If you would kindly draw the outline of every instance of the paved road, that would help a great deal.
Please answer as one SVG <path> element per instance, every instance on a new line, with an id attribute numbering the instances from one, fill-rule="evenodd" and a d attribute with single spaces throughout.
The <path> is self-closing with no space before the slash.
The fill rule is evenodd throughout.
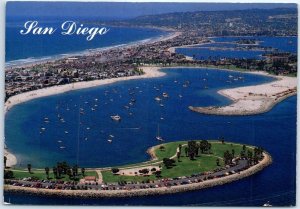
<path id="1" fill-rule="evenodd" d="M 234 173 L 238 172 L 247 168 L 248 164 L 248 160 L 239 160 L 238 164 L 232 167 L 213 173 L 200 175 L 201 174 L 193 175 L 190 177 L 182 177 L 171 179 L 165 179 L 155 180 L 154 182 L 146 183 L 129 183 L 121 185 L 117 183 L 107 184 L 97 182 L 92 184 L 92 185 L 80 183 L 67 183 L 63 184 L 52 181 L 53 182 L 47 181 L 43 182 L 39 181 L 37 182 L 18 180 L 11 180 L 11 182 L 17 184 L 16 186 L 43 188 L 48 188 L 53 189 L 57 187 L 60 189 L 71 189 L 72 187 L 85 189 L 86 186 L 88 189 L 99 190 L 111 190 L 122 189 L 126 190 L 131 189 L 140 189 L 160 187 L 167 186 L 173 186 L 193 183 L 203 181 L 207 179 L 217 178 Z"/>

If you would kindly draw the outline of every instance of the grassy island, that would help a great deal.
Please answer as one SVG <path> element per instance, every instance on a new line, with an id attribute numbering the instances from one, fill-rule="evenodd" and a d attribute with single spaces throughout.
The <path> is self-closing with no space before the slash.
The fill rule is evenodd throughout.
<path id="1" fill-rule="evenodd" d="M 31 164 L 28 164 L 27 168 L 19 169 L 5 168 L 5 183 L 4 190 L 14 192 L 25 192 L 39 195 L 62 196 L 77 196 L 89 198 L 108 197 L 119 196 L 117 197 L 165 194 L 200 189 L 225 184 L 251 175 L 261 170 L 273 162 L 270 155 L 261 148 L 248 145 L 226 142 L 222 139 L 220 140 L 202 140 L 180 141 L 161 144 L 148 149 L 148 153 L 151 155 L 152 159 L 146 162 L 130 165 L 126 165 L 118 167 L 100 168 L 83 168 L 76 165 L 70 166 L 65 162 L 60 162 L 52 168 L 38 169 L 31 168 Z"/>
<path id="2" fill-rule="evenodd" d="M 18 179 L 31 178 L 37 180 L 58 179 L 61 181 L 67 181 L 84 182 L 85 176 L 94 177 L 100 182 L 98 183 L 113 183 L 128 182 L 145 183 L 161 179 L 184 177 L 217 172 L 220 171 L 225 170 L 231 166 L 238 166 L 241 159 L 243 163 L 247 162 L 247 167 L 258 163 L 263 157 L 263 149 L 247 145 L 228 142 L 221 140 L 193 140 L 191 141 L 180 141 L 161 144 L 150 148 L 148 151 L 152 158 L 150 161 L 136 164 L 110 168 L 96 168 L 84 169 L 83 173 L 81 172 L 74 172 L 78 175 L 73 176 L 71 172 L 66 171 L 64 176 L 64 172 L 60 175 L 57 174 L 57 169 L 53 168 L 53 169 L 50 168 L 47 175 L 46 169 L 34 169 L 30 168 L 30 172 L 26 169 L 7 169 L 13 172 L 13 175 L 6 179 Z M 76 169 L 83 170 L 77 167 Z M 72 171 L 72 167 L 69 169 Z"/>
<path id="3" fill-rule="evenodd" d="M 155 158 L 154 162 L 149 162 L 138 164 L 134 166 L 120 166 L 118 172 L 114 173 L 110 170 L 102 171 L 103 179 L 104 182 L 111 182 L 130 181 L 137 182 L 153 180 L 157 179 L 156 170 L 151 171 L 151 166 L 157 166 L 160 171 L 159 178 L 173 178 L 185 176 L 189 176 L 201 173 L 210 172 L 226 167 L 224 156 L 232 158 L 248 157 L 248 154 L 254 156 L 254 149 L 260 149 L 251 146 L 227 142 L 218 141 L 210 140 L 212 141 L 200 140 L 198 141 L 186 141 L 172 142 L 158 145 L 150 149 Z M 131 175 L 126 175 L 126 171 L 123 175 L 122 171 L 127 170 L 132 167 L 136 167 L 134 174 L 133 170 Z M 149 173 L 144 174 L 139 172 L 138 168 L 145 168 L 149 170 Z M 194 154 L 188 150 L 195 149 Z M 172 161 L 168 163 L 166 159 L 171 159 Z M 176 153 L 180 150 L 180 155 Z M 181 145 L 181 151 L 179 148 Z"/>

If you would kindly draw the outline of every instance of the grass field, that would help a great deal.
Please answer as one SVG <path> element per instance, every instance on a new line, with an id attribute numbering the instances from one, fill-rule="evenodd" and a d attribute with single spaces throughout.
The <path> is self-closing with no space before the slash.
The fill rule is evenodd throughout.
<path id="1" fill-rule="evenodd" d="M 211 171 L 219 167 L 224 165 L 223 158 L 224 152 L 228 150 L 231 154 L 234 149 L 235 156 L 239 156 L 241 151 L 242 151 L 243 145 L 229 142 L 225 142 L 223 145 L 220 141 L 209 140 L 212 146 L 211 149 L 212 154 L 201 154 L 192 160 L 185 156 L 184 150 L 187 145 L 188 141 L 180 141 L 167 143 L 159 145 L 155 147 L 154 152 L 157 157 L 157 160 L 153 161 L 144 162 L 132 165 L 126 165 L 118 167 L 120 169 L 133 166 L 140 167 L 148 165 L 152 165 L 161 166 L 161 177 L 166 178 L 170 178 L 182 176 L 190 176 L 190 175 L 207 171 Z M 105 171 L 102 171 L 103 181 L 109 183 L 109 182 L 128 181 L 140 182 L 150 180 L 154 180 L 158 178 L 150 172 L 148 176 L 135 176 L 115 175 L 109 170 Z M 27 177 L 36 177 L 40 179 L 46 179 L 46 175 L 44 169 L 33 169 L 31 174 L 25 169 L 13 169 L 14 178 L 19 179 Z M 174 166 L 170 168 L 166 168 L 162 162 L 163 158 L 171 158 L 172 156 L 175 161 Z M 175 156 L 179 143 L 182 147 L 181 156 L 179 162 Z M 85 176 L 95 176 L 98 178 L 97 172 L 93 170 L 86 170 Z M 66 175 L 61 176 L 61 180 L 69 181 L 71 179 Z M 52 170 L 49 173 L 49 177 L 54 180 L 54 176 Z M 253 147 L 247 145 L 245 149 L 253 149 Z M 219 157 L 220 165 L 217 165 L 216 161 Z M 81 174 L 78 178 L 84 178 Z M 163 145 L 163 149 L 159 148 Z"/>
<path id="2" fill-rule="evenodd" d="M 171 168 L 166 168 L 161 162 L 160 164 L 162 167 L 162 172 L 161 174 L 162 178 L 170 178 L 182 176 L 190 176 L 190 175 L 207 171 L 211 171 L 219 167 L 224 166 L 223 158 L 225 150 L 227 150 L 231 153 L 233 149 L 236 156 L 240 156 L 239 155 L 242 150 L 243 145 L 234 143 L 226 142 L 223 144 L 218 141 L 209 141 L 212 145 L 212 154 L 209 155 L 205 154 L 201 154 L 193 160 L 190 160 L 189 157 L 185 157 L 184 151 L 184 147 L 187 143 L 187 141 L 181 141 L 177 142 L 173 142 L 164 144 L 156 147 L 155 152 L 159 162 L 164 158 L 169 158 L 175 155 L 177 148 L 179 144 L 183 145 L 180 161 L 178 163 L 177 158 L 173 159 L 176 160 L 175 165 Z M 140 176 L 133 176 L 115 175 L 110 171 L 103 171 L 102 173 L 104 182 L 110 183 L 108 182 L 129 181 L 136 181 L 140 182 L 143 181 L 157 179 L 154 175 L 150 175 L 146 177 Z M 220 166 L 217 166 L 216 161 L 219 157 L 220 161 Z M 251 147 L 246 145 L 246 149 L 254 149 Z M 160 146 L 164 146 L 164 149 L 159 149 Z"/>
<path id="3" fill-rule="evenodd" d="M 40 179 L 46 179 L 47 177 L 45 171 L 39 170 L 32 170 L 32 173 L 30 173 L 26 170 L 13 170 L 14 178 L 16 179 L 20 179 L 28 177 L 36 177 Z M 94 171 L 86 171 L 85 174 L 85 176 L 96 176 L 96 178 L 98 178 L 98 174 Z M 60 180 L 68 181 L 71 180 L 68 175 L 65 175 L 61 176 Z M 49 179 L 54 180 L 54 176 L 52 171 L 50 171 L 49 174 Z M 83 177 L 80 172 L 79 174 L 79 178 L 83 178 Z"/>

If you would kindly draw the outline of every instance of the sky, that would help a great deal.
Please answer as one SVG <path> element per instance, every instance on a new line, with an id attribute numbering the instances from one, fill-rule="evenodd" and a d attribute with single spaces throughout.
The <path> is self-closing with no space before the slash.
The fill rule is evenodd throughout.
<path id="1" fill-rule="evenodd" d="M 123 19 L 132 18 L 143 15 L 149 15 L 174 12 L 199 11 L 211 11 L 230 10 L 251 9 L 255 8 L 266 9 L 277 8 L 281 7 L 296 8 L 296 4 L 282 4 L 260 3 L 262 4 L 254 3 L 202 3 L 150 3 L 110 2 L 43 2 L 7 2 L 6 9 L 6 14 L 8 18 L 13 17 L 53 17 L 80 17 L 94 19 L 92 18 L 113 19 Z"/>

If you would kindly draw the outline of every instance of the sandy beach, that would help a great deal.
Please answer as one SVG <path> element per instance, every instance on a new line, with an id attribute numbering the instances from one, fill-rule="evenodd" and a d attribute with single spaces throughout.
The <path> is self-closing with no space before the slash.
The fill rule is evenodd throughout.
<path id="1" fill-rule="evenodd" d="M 63 93 L 76 90 L 94 87 L 109 84 L 120 81 L 124 81 L 138 79 L 142 79 L 158 77 L 166 75 L 162 72 L 161 72 L 159 67 L 141 67 L 142 70 L 143 68 L 144 74 L 139 76 L 122 77 L 109 79 L 89 81 L 87 82 L 81 82 L 57 86 L 50 87 L 37 90 L 23 93 L 10 97 L 6 102 L 4 106 L 6 113 L 15 105 L 34 99 L 40 98 Z M 17 164 L 17 158 L 5 148 L 5 154 L 7 157 L 7 166 L 11 167 Z"/>
<path id="2" fill-rule="evenodd" d="M 16 64 L 5 66 L 5 70 L 10 69 L 10 70 L 22 67 L 25 68 L 30 67 L 34 67 L 32 66 L 48 63 L 53 63 L 58 60 L 65 59 L 76 56 L 91 56 L 108 51 L 115 49 L 126 49 L 139 46 L 139 45 L 155 43 L 156 42 L 166 41 L 170 39 L 172 39 L 182 34 L 182 32 L 177 31 L 173 31 L 169 33 L 169 34 L 154 38 L 150 39 L 142 40 L 140 40 L 136 42 L 130 43 L 123 45 L 112 46 L 93 49 L 89 49 L 82 51 L 78 52 L 70 53 L 66 55 L 59 55 L 54 58 L 46 58 L 48 59 L 43 58 L 35 60 L 31 62 L 20 64 Z"/>
<path id="3" fill-rule="evenodd" d="M 229 115 L 249 115 L 262 113 L 270 110 L 276 104 L 288 97 L 296 94 L 297 78 L 293 77 L 277 76 L 273 76 L 273 77 L 278 79 L 273 82 L 260 85 L 241 87 L 230 89 L 219 90 L 218 93 L 229 98 L 234 102 L 231 105 L 222 107 L 199 107 L 189 106 L 189 109 L 193 111 L 206 114 Z M 156 77 L 165 76 L 164 72 L 159 71 L 159 69 L 174 69 L 182 67 L 196 70 L 207 69 L 207 67 L 188 67 L 184 66 L 168 67 L 160 67 L 150 66 L 148 67 L 140 67 L 144 72 L 145 74 L 138 76 L 122 77 L 109 79 L 89 81 L 87 82 L 82 82 L 50 87 L 28 92 L 23 93 L 10 97 L 5 104 L 5 113 L 11 109 L 15 105 L 34 99 L 63 93 L 76 90 L 114 83 L 114 82 L 138 79 L 152 78 Z M 7 150 L 4 150 L 8 159 L 8 166 L 13 166 L 17 164 L 17 158 Z M 244 72 L 247 73 L 253 73 L 267 76 L 271 76 L 265 72 Z M 220 70 L 229 70 L 227 69 L 217 69 Z"/>
<path id="4" fill-rule="evenodd" d="M 54 86 L 46 88 L 36 90 L 23 93 L 10 97 L 6 102 L 4 108 L 5 106 L 5 113 L 10 110 L 13 106 L 30 100 L 48 96 L 54 95 L 76 90 L 94 87 L 98 86 L 105 85 L 120 81 L 124 81 L 138 79 L 152 78 L 157 77 L 163 76 L 166 74 L 165 73 L 158 71 L 159 67 L 141 67 L 142 70 L 143 68 L 144 74 L 140 76 L 121 77 L 109 79 L 97 80 L 90 81 L 84 82 L 73 83 L 59 86 Z"/>
<path id="5" fill-rule="evenodd" d="M 272 76 L 278 80 L 269 83 L 258 85 L 226 89 L 217 92 L 222 95 L 231 99 L 233 103 L 227 106 L 223 106 L 197 107 L 190 106 L 189 108 L 193 111 L 206 114 L 229 115 L 250 115 L 263 113 L 268 111 L 275 105 L 290 96 L 297 95 L 297 77 L 276 76 Z M 263 72 L 259 74 L 269 75 Z"/>

